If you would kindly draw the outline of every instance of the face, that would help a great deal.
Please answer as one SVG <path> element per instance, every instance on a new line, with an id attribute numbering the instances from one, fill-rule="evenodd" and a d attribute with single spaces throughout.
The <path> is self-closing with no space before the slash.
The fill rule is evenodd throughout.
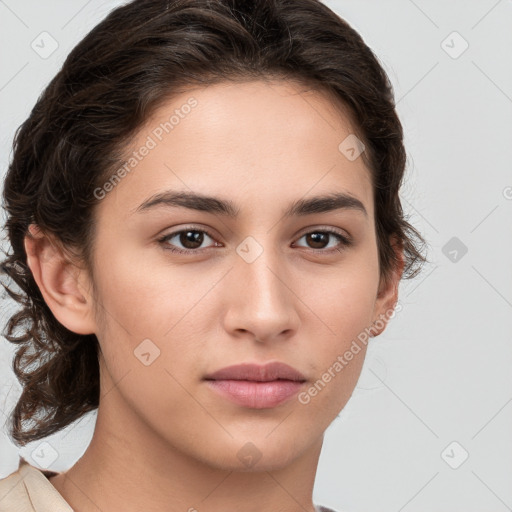
<path id="1" fill-rule="evenodd" d="M 132 164 L 98 192 L 97 225 L 94 252 L 94 284 L 99 306 L 94 328 L 102 349 L 102 374 L 109 375 L 134 416 L 168 445 L 215 467 L 240 468 L 244 450 L 253 450 L 263 456 L 257 467 L 261 469 L 283 465 L 298 457 L 319 440 L 349 399 L 360 375 L 366 347 L 362 342 L 350 361 L 344 356 L 361 334 L 397 300 L 390 289 L 379 289 L 379 269 L 371 179 L 362 158 L 350 159 L 338 147 L 354 130 L 323 93 L 305 90 L 288 82 L 255 82 L 223 84 L 187 91 L 161 107 L 140 131 L 127 152 Z M 222 368 L 241 363 L 263 364 L 278 361 L 300 371 L 305 381 L 288 386 L 231 388 L 234 393 L 258 393 L 245 403 L 234 401 L 204 378 Z M 337 204 L 310 200 L 338 193 Z M 292 394 L 279 401 L 286 389 Z M 190 194 L 177 199 L 170 194 Z"/>

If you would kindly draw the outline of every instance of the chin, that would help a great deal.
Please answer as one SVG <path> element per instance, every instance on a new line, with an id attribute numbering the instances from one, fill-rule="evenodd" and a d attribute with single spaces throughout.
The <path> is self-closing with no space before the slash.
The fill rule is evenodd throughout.
<path id="1" fill-rule="evenodd" d="M 214 446 L 205 461 L 210 465 L 226 471 L 249 472 L 276 471 L 287 467 L 303 454 L 313 443 L 301 445 L 297 443 L 297 439 L 290 435 L 286 436 L 288 442 L 284 441 L 282 437 L 277 437 L 272 441 L 268 436 L 268 431 L 262 436 L 247 437 L 242 440 L 234 440 L 219 450 L 219 445 Z"/>

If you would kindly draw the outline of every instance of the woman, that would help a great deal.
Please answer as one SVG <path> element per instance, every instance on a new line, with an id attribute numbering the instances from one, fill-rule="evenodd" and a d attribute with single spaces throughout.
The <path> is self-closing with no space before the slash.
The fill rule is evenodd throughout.
<path id="1" fill-rule="evenodd" d="M 0 510 L 35 510 L 116 511 L 330 511 L 312 502 L 313 485 L 325 430 L 347 403 L 359 378 L 369 336 L 380 335 L 394 311 L 400 279 L 415 276 L 423 261 L 421 236 L 404 218 L 399 197 L 406 156 L 389 80 L 373 53 L 349 25 L 317 0 L 188 0 L 176 1 L 136 0 L 113 11 L 78 44 L 18 132 L 3 191 L 11 251 L 2 266 L 22 292 L 9 291 L 23 306 L 7 325 L 6 339 L 19 345 L 13 367 L 24 388 L 9 423 L 11 440 L 21 446 L 61 430 L 88 412 L 98 409 L 93 438 L 82 457 L 66 472 L 41 471 L 22 458 L 19 469 L 1 482 Z M 59 448 L 46 445 L 40 456 Z"/>

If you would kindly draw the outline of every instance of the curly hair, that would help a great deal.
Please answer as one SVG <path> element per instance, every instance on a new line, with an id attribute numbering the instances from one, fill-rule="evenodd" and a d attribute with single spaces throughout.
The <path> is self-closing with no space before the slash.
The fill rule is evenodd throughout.
<path id="1" fill-rule="evenodd" d="M 23 391 L 9 417 L 8 436 L 19 446 L 57 432 L 99 406 L 99 346 L 97 336 L 73 333 L 58 322 L 45 302 L 28 266 L 23 241 L 33 223 L 72 256 L 78 258 L 93 276 L 91 260 L 95 230 L 94 210 L 98 200 L 93 192 L 118 168 L 126 147 L 155 110 L 166 101 L 192 86 L 205 86 L 221 82 L 276 78 L 313 86 L 331 97 L 340 109 L 349 113 L 355 130 L 365 145 L 363 156 L 372 176 L 380 274 L 386 279 L 401 262 L 390 239 L 396 240 L 404 255 L 403 279 L 416 276 L 426 259 L 421 250 L 427 244 L 403 214 L 399 193 L 406 165 L 402 126 L 396 113 L 393 88 L 376 56 L 352 27 L 318 0 L 140 0 L 136 0 L 117 8 L 87 34 L 69 54 L 62 67 L 42 93 L 31 112 L 14 136 L 12 157 L 6 175 L 3 194 L 9 250 L 1 264 L 2 272 L 18 287 L 17 291 L 2 283 L 10 297 L 22 306 L 9 319 L 2 335 L 18 347 L 11 365 Z"/>

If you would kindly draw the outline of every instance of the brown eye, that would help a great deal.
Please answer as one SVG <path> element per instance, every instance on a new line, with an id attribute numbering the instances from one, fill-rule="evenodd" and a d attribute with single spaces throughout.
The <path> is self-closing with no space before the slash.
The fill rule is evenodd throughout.
<path id="1" fill-rule="evenodd" d="M 330 250 L 338 250 L 341 248 L 351 245 L 351 241 L 347 237 L 336 231 L 330 230 L 317 230 L 305 234 L 300 238 L 305 238 L 308 248 L 321 251 L 322 252 L 330 252 Z M 334 245 L 328 246 L 333 239 L 334 237 Z"/>
<path id="2" fill-rule="evenodd" d="M 209 247 L 201 247 L 205 240 L 205 237 L 212 239 L 211 234 L 210 236 L 206 230 L 188 228 L 182 230 L 176 231 L 162 237 L 158 240 L 164 247 L 165 249 L 173 252 L 184 253 L 200 252 L 200 249 L 205 249 Z M 174 239 L 173 243 L 169 242 Z"/>
<path id="3" fill-rule="evenodd" d="M 306 235 L 306 239 L 309 245 L 310 244 L 312 248 L 319 249 L 323 249 L 328 242 L 331 235 L 327 233 L 321 232 L 317 232 L 315 233 L 310 233 Z"/>
<path id="4" fill-rule="evenodd" d="M 183 231 L 178 235 L 180 243 L 184 245 L 186 249 L 196 249 L 202 245 L 204 237 L 203 233 L 198 231 L 192 231 L 186 230 L 188 231 Z"/>

